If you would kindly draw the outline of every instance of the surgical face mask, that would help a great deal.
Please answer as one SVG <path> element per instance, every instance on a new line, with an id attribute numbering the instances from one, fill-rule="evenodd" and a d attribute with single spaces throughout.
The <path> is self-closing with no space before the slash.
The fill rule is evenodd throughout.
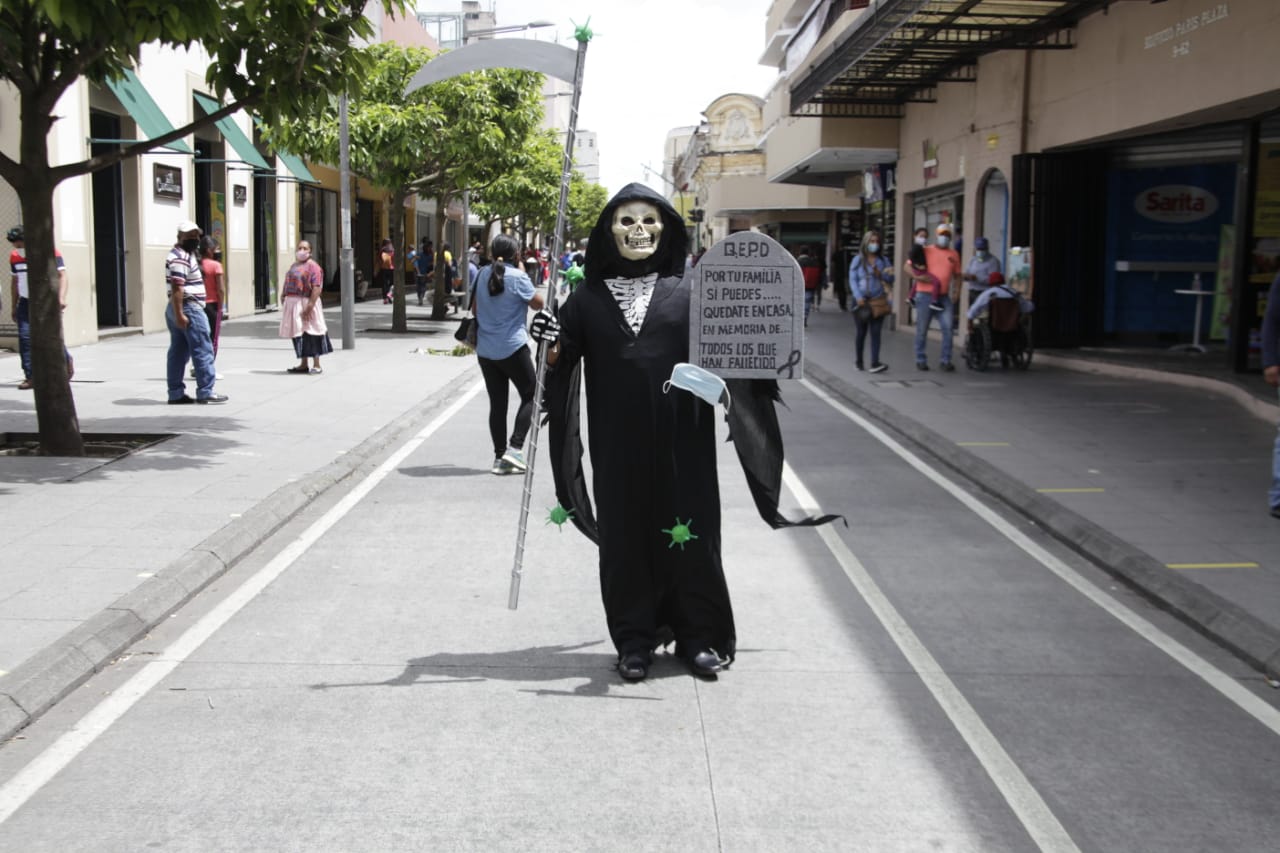
<path id="1" fill-rule="evenodd" d="M 879 252 L 880 248 L 879 244 L 874 242 L 867 245 L 867 251 L 872 254 L 875 254 Z"/>
<path id="2" fill-rule="evenodd" d="M 924 246 L 927 242 L 927 238 L 923 236 L 917 236 L 913 239 L 916 245 Z"/>
<path id="3" fill-rule="evenodd" d="M 988 256 L 988 251 L 984 250 L 977 250 L 976 255 L 981 260 L 985 260 Z"/>
<path id="4" fill-rule="evenodd" d="M 198 252 L 200 247 L 200 240 L 197 238 L 183 240 L 181 243 L 182 248 L 189 253 L 193 254 Z"/>
<path id="5" fill-rule="evenodd" d="M 296 253 L 296 257 L 298 262 L 306 262 L 310 257 L 310 251 L 305 249 L 299 249 Z"/>
<path id="6" fill-rule="evenodd" d="M 687 363 L 676 363 L 670 378 L 663 386 L 663 393 L 669 393 L 671 385 L 688 391 L 713 406 L 722 401 L 727 411 L 731 402 L 729 393 L 722 378 L 699 366 Z"/>
<path id="7" fill-rule="evenodd" d="M 950 242 L 950 238 L 945 235 L 939 235 L 937 238 L 936 243 L 939 248 L 946 248 Z"/>

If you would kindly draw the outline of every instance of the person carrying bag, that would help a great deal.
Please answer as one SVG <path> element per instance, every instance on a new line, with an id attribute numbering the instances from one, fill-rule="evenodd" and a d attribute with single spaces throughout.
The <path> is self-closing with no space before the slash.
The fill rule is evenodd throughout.
<path id="1" fill-rule="evenodd" d="M 882 242 L 880 233 L 873 228 L 864 233 L 859 252 L 851 262 L 849 273 L 850 292 L 855 306 L 853 310 L 856 329 L 856 368 L 861 371 L 865 369 L 863 355 L 865 343 L 869 333 L 871 340 L 871 373 L 887 371 L 888 366 L 880 361 L 881 334 L 884 318 L 891 313 L 890 290 L 894 277 L 891 264 L 881 255 Z"/>

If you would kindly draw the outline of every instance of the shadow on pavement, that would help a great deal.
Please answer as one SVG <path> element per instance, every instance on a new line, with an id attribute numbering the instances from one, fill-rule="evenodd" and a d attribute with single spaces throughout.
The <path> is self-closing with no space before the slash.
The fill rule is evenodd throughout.
<path id="1" fill-rule="evenodd" d="M 413 467 L 398 469 L 399 473 L 407 476 L 420 477 L 460 477 L 486 474 L 490 473 L 488 469 L 458 467 L 451 464 Z"/>
<path id="2" fill-rule="evenodd" d="M 587 678 L 586 682 L 570 690 L 535 689 L 520 691 L 538 695 L 633 699 L 661 701 L 658 696 L 633 696 L 610 691 L 610 687 L 621 688 L 624 684 L 614 670 L 615 655 L 609 654 L 575 653 L 582 649 L 601 645 L 603 640 L 573 645 L 537 646 L 518 650 L 489 653 L 440 653 L 407 661 L 405 671 L 393 678 L 377 682 L 324 683 L 309 685 L 314 690 L 361 687 L 391 687 L 482 682 L 494 680 L 527 683 L 533 681 L 558 682 L 573 678 Z M 672 656 L 656 655 L 649 680 L 678 676 L 689 677 L 687 667 Z"/>

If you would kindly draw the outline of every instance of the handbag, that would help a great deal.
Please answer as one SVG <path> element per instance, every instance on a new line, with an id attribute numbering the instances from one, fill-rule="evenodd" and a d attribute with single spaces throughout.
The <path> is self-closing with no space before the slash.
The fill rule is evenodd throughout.
<path id="1" fill-rule="evenodd" d="M 891 313 L 891 306 L 887 294 L 881 294 L 881 295 L 870 297 L 867 302 L 870 312 L 871 318 L 879 318 Z"/>
<path id="2" fill-rule="evenodd" d="M 873 315 L 872 310 L 869 304 L 859 304 L 854 309 L 854 318 L 860 323 L 865 323 L 869 322 Z"/>
<path id="3" fill-rule="evenodd" d="M 464 344 L 474 349 L 476 346 L 478 325 L 473 317 L 464 317 L 460 322 L 459 326 L 454 335 L 455 339 Z"/>

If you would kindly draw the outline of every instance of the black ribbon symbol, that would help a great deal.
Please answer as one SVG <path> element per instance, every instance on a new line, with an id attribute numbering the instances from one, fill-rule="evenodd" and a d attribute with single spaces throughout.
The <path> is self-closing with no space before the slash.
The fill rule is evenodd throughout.
<path id="1" fill-rule="evenodd" d="M 786 379 L 794 379 L 794 375 L 795 367 L 799 365 L 802 359 L 802 355 L 801 350 L 795 349 L 790 354 L 787 361 L 777 368 L 776 372 L 781 375 L 785 369 L 787 373 Z"/>

